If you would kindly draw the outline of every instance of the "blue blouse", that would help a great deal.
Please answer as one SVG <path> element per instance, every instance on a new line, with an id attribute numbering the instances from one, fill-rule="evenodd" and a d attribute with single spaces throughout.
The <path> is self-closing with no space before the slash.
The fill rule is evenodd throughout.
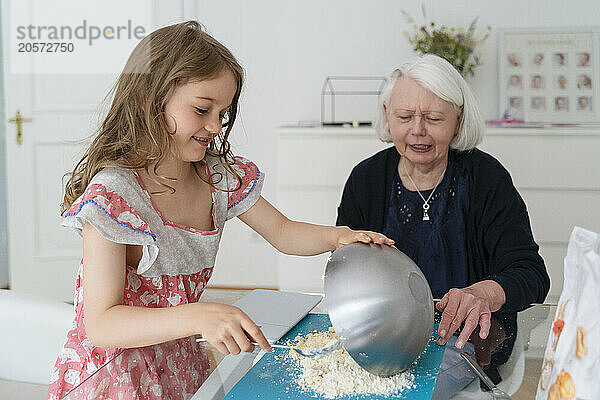
<path id="1" fill-rule="evenodd" d="M 393 181 L 390 200 L 382 233 L 395 241 L 395 246 L 413 260 L 419 267 L 428 281 L 434 298 L 441 298 L 450 288 L 467 286 L 467 267 L 465 226 L 468 204 L 468 180 L 466 176 L 458 176 L 456 161 L 450 152 L 445 175 L 429 201 L 429 221 L 423 221 L 423 201 L 417 192 L 405 189 L 397 172 Z M 426 200 L 431 195 L 431 190 L 420 192 Z"/>

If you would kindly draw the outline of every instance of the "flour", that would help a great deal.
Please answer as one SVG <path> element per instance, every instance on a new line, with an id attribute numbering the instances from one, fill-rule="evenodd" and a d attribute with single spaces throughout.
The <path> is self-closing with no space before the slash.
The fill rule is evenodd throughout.
<path id="1" fill-rule="evenodd" d="M 301 370 L 298 380 L 299 385 L 305 390 L 313 390 L 318 394 L 326 398 L 334 398 L 347 395 L 359 394 L 388 395 L 394 394 L 413 387 L 413 374 L 406 372 L 388 378 L 384 378 L 371 374 L 358 365 L 343 348 L 320 358 L 304 358 L 291 349 L 289 355 Z M 294 341 L 296 346 L 303 350 L 311 350 L 321 348 L 338 340 L 332 327 L 328 332 L 311 333 L 304 336 L 298 335 Z"/>

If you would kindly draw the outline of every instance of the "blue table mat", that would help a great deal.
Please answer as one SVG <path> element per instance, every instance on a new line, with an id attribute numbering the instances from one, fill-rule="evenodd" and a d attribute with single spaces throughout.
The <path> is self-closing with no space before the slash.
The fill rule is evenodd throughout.
<path id="1" fill-rule="evenodd" d="M 311 398 L 318 399 L 325 398 L 312 391 L 303 390 L 297 382 L 298 370 L 295 363 L 288 355 L 288 349 L 273 349 L 272 351 L 264 355 L 232 389 L 224 399 L 264 399 L 268 400 L 273 399 L 304 399 Z M 424 351 L 410 370 L 414 377 L 413 387 L 398 394 L 387 396 L 386 399 L 393 399 L 430 400 L 444 353 L 445 347 L 437 345 L 434 340 L 437 336 L 437 324 L 435 324 L 432 335 Z M 292 340 L 299 334 L 305 335 L 315 331 L 326 331 L 332 325 L 327 314 L 309 314 L 277 342 L 284 343 Z M 352 395 L 335 398 L 341 400 L 358 400 L 381 399 L 382 395 Z"/>

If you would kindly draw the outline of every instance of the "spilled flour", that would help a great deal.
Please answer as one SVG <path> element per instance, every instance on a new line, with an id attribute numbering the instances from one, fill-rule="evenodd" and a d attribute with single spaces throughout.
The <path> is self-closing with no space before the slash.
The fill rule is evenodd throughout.
<path id="1" fill-rule="evenodd" d="M 312 390 L 326 398 L 334 398 L 347 395 L 366 394 L 385 396 L 398 393 L 413 386 L 413 376 L 409 371 L 388 378 L 384 378 L 371 374 L 359 366 L 343 348 L 320 358 L 309 358 L 303 357 L 290 349 L 289 355 L 301 370 L 298 380 L 299 385 L 305 390 Z M 332 327 L 328 332 L 318 332 L 297 336 L 294 341 L 298 348 L 309 350 L 322 348 L 338 339 Z"/>

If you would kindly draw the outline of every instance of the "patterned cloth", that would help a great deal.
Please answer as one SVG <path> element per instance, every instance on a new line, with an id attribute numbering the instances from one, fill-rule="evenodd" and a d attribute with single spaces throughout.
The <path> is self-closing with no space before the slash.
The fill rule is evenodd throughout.
<path id="1" fill-rule="evenodd" d="M 215 185 L 218 190 L 211 188 L 213 205 L 212 212 L 214 230 L 204 231 L 170 222 L 162 217 L 135 171 L 118 168 L 106 168 L 96 174 L 84 192 L 64 214 L 63 226 L 70 227 L 81 235 L 84 222 L 89 222 L 107 239 L 117 243 L 142 246 L 142 258 L 137 266 L 126 266 L 125 286 L 123 300 L 123 305 L 150 307 L 169 307 L 198 301 L 212 273 L 224 223 L 248 210 L 260 197 L 264 176 L 252 162 L 240 157 L 235 157 L 235 169 L 242 179 L 242 185 L 238 188 L 238 180 L 222 166 L 218 158 L 206 155 L 207 169 L 215 180 L 221 178 Z M 77 276 L 74 302 L 75 318 L 52 372 L 47 399 L 58 400 L 102 367 L 97 379 L 111 377 L 113 384 L 106 386 L 99 380 L 97 385 L 83 385 L 68 398 L 177 399 L 186 398 L 186 391 L 168 392 L 176 379 L 181 387 L 194 392 L 209 375 L 209 365 L 207 355 L 202 345 L 188 339 L 177 340 L 177 351 L 164 351 L 169 344 L 135 349 L 99 348 L 92 345 L 85 334 L 82 277 L 85 268 L 82 259 Z M 112 359 L 116 361 L 103 368 Z"/>

